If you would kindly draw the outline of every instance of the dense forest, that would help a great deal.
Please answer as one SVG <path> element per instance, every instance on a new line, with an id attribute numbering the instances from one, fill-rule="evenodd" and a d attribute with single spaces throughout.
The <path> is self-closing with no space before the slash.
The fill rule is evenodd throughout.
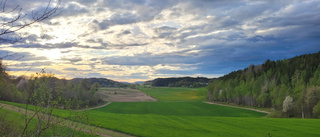
<path id="1" fill-rule="evenodd" d="M 147 85 L 149 85 L 161 87 L 168 87 L 166 86 L 173 87 L 206 87 L 210 80 L 214 80 L 212 79 L 201 77 L 194 78 L 192 77 L 180 77 L 178 78 L 158 78 L 150 81 L 146 81 L 146 82 L 142 84 Z"/>
<path id="2" fill-rule="evenodd" d="M 212 82 L 208 85 L 208 93 L 207 98 L 212 101 L 218 101 L 238 104 L 239 105 L 244 105 L 258 107 L 269 107 L 273 108 L 278 112 L 277 115 L 284 117 L 320 117 L 320 52 L 316 53 L 298 56 L 288 59 L 273 61 L 268 60 L 261 65 L 256 66 L 252 65 L 245 69 L 232 72 Z"/>
<path id="3" fill-rule="evenodd" d="M 92 84 L 91 81 L 83 79 L 76 82 L 71 80 L 61 79 L 56 78 L 53 74 L 47 73 L 43 70 L 39 73 L 37 73 L 28 78 L 23 77 L 13 78 L 8 75 L 5 70 L 5 67 L 0 59 L 0 100 L 7 101 L 37 105 L 43 106 L 48 105 L 49 102 L 60 108 L 76 108 L 97 105 L 103 102 L 96 93 L 96 92 L 100 86 L 97 82 Z"/>

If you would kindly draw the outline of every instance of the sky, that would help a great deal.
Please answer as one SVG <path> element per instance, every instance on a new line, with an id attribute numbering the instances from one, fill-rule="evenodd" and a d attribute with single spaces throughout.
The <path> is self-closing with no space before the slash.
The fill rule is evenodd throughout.
<path id="1" fill-rule="evenodd" d="M 26 75 L 38 73 L 44 68 L 46 72 L 55 74 L 55 76 L 66 79 L 95 77 L 127 82 L 144 81 L 162 77 L 176 77 L 187 76 L 212 78 L 222 76 L 236 70 L 243 69 L 252 64 L 257 65 L 264 63 L 267 59 L 274 60 L 279 60 L 296 56 L 320 51 L 320 0 L 178 0 L 62 0 L 58 14 L 54 17 L 21 30 L 16 33 L 23 39 L 19 42 L 13 43 L 0 43 L 0 55 L 10 75 Z M 28 21 L 32 13 L 44 11 L 49 2 L 45 0 L 8 0 L 6 9 L 14 8 L 18 4 L 22 9 L 22 13 L 27 14 L 22 21 Z M 56 1 L 52 0 L 51 7 Z"/>

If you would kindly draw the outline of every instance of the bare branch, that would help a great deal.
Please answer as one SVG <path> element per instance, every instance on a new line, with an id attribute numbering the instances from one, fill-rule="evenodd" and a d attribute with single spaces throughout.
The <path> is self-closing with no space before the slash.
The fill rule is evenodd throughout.
<path id="1" fill-rule="evenodd" d="M 8 12 L 6 12 L 6 4 L 7 0 L 2 0 L 0 4 L 0 7 L 3 9 L 0 13 L 4 14 L 8 14 L 14 16 L 10 18 L 4 17 L 0 17 L 4 19 L 3 20 L 0 24 L 1 28 L 0 29 L 0 44 L 5 43 L 14 43 L 19 41 L 20 39 L 15 37 L 17 37 L 15 33 L 16 33 L 21 30 L 32 25 L 33 24 L 41 22 L 54 16 L 58 14 L 58 11 L 62 0 L 58 0 L 55 4 L 54 2 L 53 4 L 51 0 L 49 0 L 48 4 L 43 12 L 36 11 L 32 11 L 31 14 L 31 20 L 21 23 L 21 22 L 27 15 L 28 14 L 23 15 L 22 12 L 22 8 L 18 8 L 21 7 L 18 5 Z M 3 37 L 8 36 L 5 38 Z M 10 37 L 8 37 L 9 34 Z"/>

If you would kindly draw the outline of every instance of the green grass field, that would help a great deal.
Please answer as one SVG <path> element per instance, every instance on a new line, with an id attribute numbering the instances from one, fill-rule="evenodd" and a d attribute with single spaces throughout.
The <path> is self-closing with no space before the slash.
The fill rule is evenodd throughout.
<path id="1" fill-rule="evenodd" d="M 235 108 L 227 107 L 216 105 L 207 104 L 202 102 L 114 102 L 112 103 L 106 107 L 101 108 L 93 110 L 91 111 L 98 112 L 96 111 L 103 112 L 121 114 L 144 114 L 167 115 L 174 115 L 195 116 L 213 116 L 236 117 L 261 117 L 266 116 L 266 114 L 248 110 Z"/>
<path id="2" fill-rule="evenodd" d="M 70 110 L 54 109 L 53 114 L 54 115 L 66 118 L 74 116 L 77 114 L 76 111 Z M 2 101 L 0 101 L 0 103 L 8 104 L 11 105 L 23 108 L 26 108 L 26 105 L 24 104 L 12 102 Z M 38 110 L 34 107 L 36 106 L 30 105 L 28 105 L 28 110 L 35 111 L 33 110 Z"/>
<path id="3" fill-rule="evenodd" d="M 205 87 L 201 88 L 186 88 L 180 87 L 176 88 L 168 87 L 154 87 L 150 88 L 140 88 L 139 90 L 150 96 L 152 96 L 158 100 L 159 101 L 201 101 L 206 100 L 207 91 Z"/>
<path id="4" fill-rule="evenodd" d="M 273 136 L 308 136 L 308 137 L 320 135 L 319 128 L 320 128 L 319 119 L 279 119 L 259 117 L 261 118 L 253 117 L 226 117 L 223 115 L 208 116 L 194 115 L 171 115 L 155 114 L 125 114 L 124 112 L 112 113 L 108 112 L 108 107 L 99 109 L 87 111 L 93 124 L 119 131 L 139 136 L 194 136 L 255 136 L 253 137 L 262 136 L 268 136 L 268 132 Z M 234 115 L 239 114 L 236 110 Z M 171 108 L 166 111 L 173 111 Z M 120 106 L 122 104 L 115 104 Z"/>
<path id="5" fill-rule="evenodd" d="M 296 137 L 304 136 L 313 137 L 320 137 L 320 119 L 295 119 L 273 118 L 266 118 L 266 114 L 258 112 L 247 110 L 216 105 L 208 104 L 201 102 L 206 98 L 198 96 L 204 95 L 205 88 L 192 89 L 186 88 L 147 88 L 140 90 L 160 100 L 159 102 L 114 102 L 107 106 L 101 108 L 85 111 L 80 113 L 86 113 L 89 117 L 90 123 L 97 126 L 138 136 L 158 137 L 167 136 L 199 137 L 204 136 L 212 137 L 229 136 L 231 137 L 236 136 L 268 137 L 268 133 L 273 137 L 281 137 L 285 136 Z M 55 115 L 64 117 L 77 112 L 62 110 L 55 110 Z M 15 103 L 9 103 L 17 106 L 22 105 Z"/>
<path id="6" fill-rule="evenodd" d="M 0 129 L 8 129 L 6 130 L 15 133 L 8 136 L 20 136 L 25 126 L 25 115 L 22 114 L 17 112 L 12 111 L 2 108 L 0 108 L 0 126 L 6 122 L 11 124 L 5 126 L 7 126 L 6 128 L 1 126 Z M 94 136 L 91 134 L 75 130 L 72 129 L 67 127 L 58 125 L 55 125 L 50 128 L 49 127 L 46 131 L 40 135 L 44 137 L 49 136 L 54 136 L 52 135 L 59 136 Z M 35 128 L 36 127 L 38 123 L 38 119 L 35 118 L 29 123 L 28 127 L 29 127 L 25 135 L 30 136 L 32 136 Z M 4 136 L 1 134 L 1 130 L 0 130 L 0 136 Z M 4 103 L 6 102 L 1 102 Z M 6 103 L 9 104 L 11 103 Z"/>
<path id="7" fill-rule="evenodd" d="M 155 113 L 149 113 L 150 111 L 143 110 L 144 106 L 151 106 L 153 107 L 158 106 L 162 107 L 170 105 L 175 106 L 180 106 L 177 104 L 181 103 L 187 106 L 192 106 L 193 103 L 200 105 L 201 102 L 149 102 L 146 104 L 142 103 L 133 104 L 139 107 L 139 109 L 125 109 L 125 111 L 119 112 L 120 109 L 114 107 L 122 107 L 127 108 L 129 103 L 113 103 L 106 107 L 98 109 L 86 111 L 92 124 L 102 127 L 139 136 L 256 136 L 268 136 L 268 132 L 273 136 L 306 136 L 310 137 L 315 136 L 319 136 L 320 120 L 318 119 L 281 119 L 258 117 L 259 113 L 257 112 L 250 111 L 245 113 L 245 115 L 237 111 L 240 109 L 228 110 L 228 107 L 221 108 L 220 111 L 226 111 L 229 113 L 234 113 L 232 117 L 225 117 L 225 113 L 217 113 L 211 112 L 211 115 L 204 115 L 200 113 L 207 113 L 203 110 L 197 114 L 195 109 L 190 109 L 188 113 L 178 111 L 176 107 L 170 107 L 166 109 L 172 114 L 162 114 L 164 113 L 156 110 L 158 108 L 152 108 Z M 55 114 L 63 116 L 68 114 L 68 111 L 58 111 L 60 112 Z M 198 106 L 203 109 L 207 109 L 211 107 L 206 104 L 202 103 L 206 106 Z M 255 117 L 250 116 L 249 113 L 258 113 Z M 127 114 L 133 110 L 135 110 L 135 114 Z M 211 105 L 212 108 L 221 106 Z M 148 104 L 148 103 L 160 103 L 158 104 Z M 175 111 L 174 113 L 169 111 Z M 265 114 L 261 114 L 262 117 Z M 170 103 L 165 105 L 165 103 Z"/>

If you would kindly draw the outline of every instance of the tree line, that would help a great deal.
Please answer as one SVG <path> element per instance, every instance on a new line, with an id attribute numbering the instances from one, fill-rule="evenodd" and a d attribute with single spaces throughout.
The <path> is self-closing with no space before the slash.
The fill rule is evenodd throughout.
<path id="1" fill-rule="evenodd" d="M 282 117 L 320 117 L 320 52 L 316 53 L 303 55 L 287 59 L 275 61 L 268 60 L 261 65 L 251 65 L 245 69 L 232 72 L 212 82 L 208 85 L 208 91 L 207 98 L 211 101 L 217 101 L 233 103 L 240 105 L 244 105 L 256 107 L 270 107 L 276 109 L 276 115 Z"/>
<path id="2" fill-rule="evenodd" d="M 23 77 L 13 78 L 8 75 L 5 70 L 5 67 L 0 60 L 0 100 L 35 105 L 47 106 L 48 101 L 55 101 L 55 104 L 62 108 L 77 108 L 97 105 L 103 102 L 96 93 L 101 84 L 97 83 L 91 84 L 91 80 L 84 79 L 76 81 L 68 80 L 64 79 L 60 79 L 54 76 L 54 74 L 47 73 L 43 70 L 39 73 L 34 74 L 28 78 Z"/>
<path id="3" fill-rule="evenodd" d="M 177 78 L 158 78 L 150 81 L 146 81 L 146 82 L 142 84 L 146 85 L 150 85 L 160 87 L 192 87 L 194 88 L 199 87 L 206 87 L 210 80 L 214 80 L 212 79 L 201 77 L 194 78 L 192 77 L 179 77 Z"/>

